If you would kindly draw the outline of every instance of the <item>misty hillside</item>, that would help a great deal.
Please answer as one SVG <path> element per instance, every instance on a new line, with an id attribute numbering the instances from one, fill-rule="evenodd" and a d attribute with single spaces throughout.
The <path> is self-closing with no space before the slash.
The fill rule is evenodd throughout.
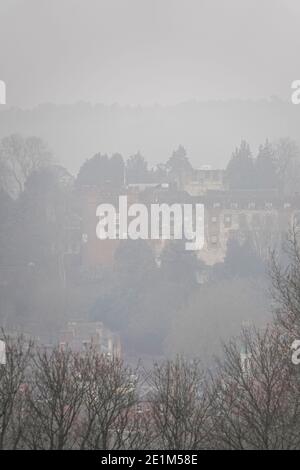
<path id="1" fill-rule="evenodd" d="M 0 114 L 0 138 L 12 133 L 21 133 L 25 135 L 36 135 L 47 141 L 58 162 L 68 167 L 71 171 L 76 172 L 83 161 L 97 152 L 108 153 L 120 152 L 125 158 L 139 150 L 151 164 L 166 161 L 175 147 L 181 144 L 185 146 L 192 164 L 196 167 L 205 164 L 211 164 L 214 168 L 225 166 L 234 148 L 242 138 L 247 139 L 255 153 L 257 146 L 267 138 L 271 140 L 288 135 L 299 143 L 300 107 L 273 97 L 269 100 L 253 101 L 243 101 L 189 102 L 171 106 L 127 106 L 80 103 L 71 105 L 60 105 L 44 104 L 32 109 L 24 110 L 16 108 L 4 109 Z"/>

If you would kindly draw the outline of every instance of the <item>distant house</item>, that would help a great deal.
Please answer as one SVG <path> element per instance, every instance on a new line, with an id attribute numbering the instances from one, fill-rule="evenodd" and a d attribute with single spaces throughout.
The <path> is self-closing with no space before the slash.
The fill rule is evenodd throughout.
<path id="1" fill-rule="evenodd" d="M 205 242 L 204 249 L 199 252 L 199 256 L 206 264 L 211 265 L 223 261 L 226 254 L 228 240 L 234 238 L 242 244 L 245 240 L 250 239 L 254 242 L 259 251 L 267 253 L 269 248 L 275 247 L 271 244 L 280 242 L 285 233 L 295 224 L 300 225 L 300 198 L 296 196 L 287 200 L 280 197 L 277 190 L 236 190 L 234 191 L 209 191 L 202 197 L 195 197 L 194 200 L 203 203 L 205 208 Z"/>
<path id="2" fill-rule="evenodd" d="M 121 357 L 121 344 L 119 335 L 110 331 L 109 329 L 105 328 L 102 322 L 72 321 L 67 324 L 66 329 L 60 332 L 60 341 L 59 343 L 61 347 L 68 347 L 75 351 L 80 352 L 89 347 L 92 347 L 101 354 L 106 354 L 109 356 Z"/>
<path id="3" fill-rule="evenodd" d="M 197 196 L 206 195 L 207 191 L 216 190 L 221 191 L 225 189 L 225 170 L 219 169 L 211 169 L 211 167 L 207 165 L 202 167 L 198 169 L 194 169 L 190 179 L 186 182 L 183 189 L 188 192 L 192 196 Z"/>

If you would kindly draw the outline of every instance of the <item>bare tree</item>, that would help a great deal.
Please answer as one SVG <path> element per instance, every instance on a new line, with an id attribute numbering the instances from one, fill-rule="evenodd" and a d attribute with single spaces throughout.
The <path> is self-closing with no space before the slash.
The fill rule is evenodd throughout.
<path id="1" fill-rule="evenodd" d="M 297 449 L 300 445 L 299 427 L 300 423 L 300 411 L 299 382 L 291 361 L 289 346 L 284 340 L 279 329 L 275 327 L 270 327 L 263 331 L 253 330 L 244 330 L 239 340 L 233 340 L 225 347 L 223 360 L 219 362 L 218 371 L 213 380 L 214 411 L 213 416 L 215 439 L 215 446 L 219 448 L 240 449 Z"/>
<path id="2" fill-rule="evenodd" d="M 80 435 L 80 447 L 92 449 L 122 449 L 143 448 L 149 443 L 149 431 L 144 413 L 138 408 L 138 393 L 137 389 L 138 379 L 138 371 L 126 366 L 120 358 L 113 356 L 100 355 L 91 348 L 82 360 L 82 380 L 84 384 L 84 395 L 81 430 Z"/>
<path id="3" fill-rule="evenodd" d="M 32 137 L 24 138 L 17 134 L 13 134 L 13 135 L 3 138 L 0 144 L 0 152 L 1 186 L 10 194 L 14 196 L 19 194 L 23 191 L 26 180 L 33 172 L 48 165 L 51 161 L 51 155 L 49 151 L 42 140 L 36 137 Z"/>
<path id="4" fill-rule="evenodd" d="M 23 336 L 12 337 L 5 334 L 2 329 L 1 336 L 6 348 L 6 363 L 0 366 L 0 449 L 14 449 L 18 447 L 21 438 L 24 430 L 22 417 L 24 404 L 24 387 L 26 383 L 26 378 L 32 352 L 33 345 L 31 341 L 27 341 Z"/>
<path id="5" fill-rule="evenodd" d="M 300 252 L 299 229 L 294 225 L 290 231 L 283 247 L 284 254 L 287 262 L 279 262 L 273 252 L 270 273 L 272 284 L 272 295 L 274 302 L 275 312 L 280 325 L 283 327 L 285 333 L 292 338 L 299 337 L 300 333 Z"/>
<path id="6" fill-rule="evenodd" d="M 153 424 L 156 440 L 154 442 L 157 448 L 180 450 L 199 449 L 209 448 L 210 426 L 210 401 L 206 391 L 206 380 L 198 360 L 191 361 L 178 356 L 174 361 L 168 360 L 160 364 L 156 364 L 149 378 L 149 384 L 152 390 L 150 396 Z"/>
<path id="7" fill-rule="evenodd" d="M 64 350 L 57 347 L 50 352 L 44 349 L 37 349 L 34 357 L 32 374 L 27 395 L 27 406 L 26 429 L 25 441 L 27 446 L 32 449 L 69 449 L 76 447 L 76 431 L 79 425 L 80 408 L 82 404 L 84 391 L 82 381 L 80 377 L 79 360 L 79 356 L 68 349 Z"/>

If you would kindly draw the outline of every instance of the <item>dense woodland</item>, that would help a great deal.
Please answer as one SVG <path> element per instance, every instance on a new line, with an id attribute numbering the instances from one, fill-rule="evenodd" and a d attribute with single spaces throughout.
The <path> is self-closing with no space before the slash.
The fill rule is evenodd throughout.
<path id="1" fill-rule="evenodd" d="M 123 241 L 116 252 L 114 266 L 110 268 L 99 267 L 97 273 L 89 273 L 79 266 L 70 267 L 67 284 L 61 265 L 66 264 L 65 253 L 66 221 L 76 209 L 73 205 L 73 193 L 81 186 L 109 185 L 117 190 L 127 182 L 160 182 L 176 180 L 193 169 L 184 148 L 180 146 L 165 163 L 151 169 L 140 152 L 124 161 L 120 153 L 110 156 L 98 154 L 85 161 L 75 178 L 64 168 L 56 164 L 45 143 L 34 137 L 24 138 L 17 134 L 2 139 L 0 147 L 1 185 L 0 211 L 1 215 L 0 240 L 0 263 L 1 277 L 0 316 L 2 325 L 7 329 L 18 329 L 42 338 L 47 342 L 55 342 L 59 331 L 69 319 L 102 320 L 107 327 L 121 335 L 123 346 L 129 355 L 139 357 L 145 354 L 151 357 L 169 356 L 178 353 L 201 354 L 207 362 L 224 341 L 237 333 L 245 321 L 263 324 L 269 317 L 267 290 L 268 246 L 263 247 L 267 240 L 248 239 L 242 246 L 236 241 L 229 241 L 225 262 L 209 268 L 199 261 L 194 253 L 186 253 L 181 241 L 174 241 L 165 248 L 158 266 L 151 248 L 144 240 Z M 286 138 L 274 144 L 267 142 L 260 146 L 256 159 L 252 156 L 249 145 L 243 141 L 229 160 L 226 172 L 228 188 L 275 188 L 285 196 L 293 194 L 293 184 L 297 185 L 300 165 L 299 150 L 293 142 Z M 200 284 L 196 280 L 200 278 L 205 280 Z"/>
<path id="2" fill-rule="evenodd" d="M 0 449 L 154 449 L 181 450 L 214 449 L 299 449 L 300 408 L 299 381 L 299 366 L 292 362 L 291 345 L 295 337 L 299 338 L 300 278 L 299 243 L 297 234 L 292 232 L 286 247 L 289 263 L 284 269 L 273 259 L 271 273 L 273 299 L 276 304 L 273 321 L 263 329 L 245 327 L 237 338 L 230 340 L 223 348 L 222 353 L 209 370 L 205 370 L 199 359 L 186 359 L 181 356 L 161 361 L 146 369 L 141 365 L 133 369 L 117 358 L 100 355 L 91 348 L 80 354 L 58 347 L 50 350 L 22 336 L 10 337 L 1 332 L 7 346 L 7 364 L 0 367 Z"/>
<path id="3" fill-rule="evenodd" d="M 242 246 L 234 240 L 229 243 L 224 262 L 208 269 L 193 253 L 187 255 L 180 241 L 167 244 L 158 266 L 151 249 L 145 241 L 123 241 L 116 252 L 114 266 L 94 273 L 82 272 L 80 266 L 72 268 L 66 282 L 61 273 L 61 257 L 64 252 L 64 222 L 72 205 L 72 196 L 79 186 L 110 184 L 121 188 L 125 178 L 131 182 L 171 180 L 193 170 L 183 147 L 179 147 L 165 163 L 151 170 L 139 152 L 125 162 L 121 155 L 106 156 L 98 154 L 84 162 L 75 179 L 66 169 L 54 164 L 54 159 L 41 139 L 13 135 L 2 140 L 0 147 L 1 182 L 0 217 L 0 317 L 3 328 L 1 335 L 7 346 L 7 364 L 0 367 L 0 448 L 53 449 L 79 448 L 104 449 L 152 448 L 169 449 L 206 449 L 213 448 L 246 449 L 299 448 L 300 409 L 299 371 L 292 361 L 291 344 L 300 336 L 300 251 L 297 227 L 291 229 L 283 246 L 276 251 L 261 250 L 250 237 Z M 265 142 L 254 159 L 245 141 L 236 149 L 228 163 L 226 176 L 229 189 L 275 188 L 282 197 L 293 197 L 293 184 L 298 185 L 299 153 L 294 143 L 285 139 L 276 144 Z M 99 320 L 121 336 L 125 359 L 104 356 L 91 349 L 78 353 L 55 346 L 60 328 L 75 316 L 87 320 Z"/>

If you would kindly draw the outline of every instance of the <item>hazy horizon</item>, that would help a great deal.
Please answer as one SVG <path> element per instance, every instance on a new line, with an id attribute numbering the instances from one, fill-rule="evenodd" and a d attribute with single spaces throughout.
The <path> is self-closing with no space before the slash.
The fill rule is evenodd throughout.
<path id="1" fill-rule="evenodd" d="M 300 376 L 296 369 L 300 364 L 300 135 L 299 0 L 0 0 L 0 450 L 96 450 L 96 465 L 119 464 L 134 469 L 138 463 L 193 465 L 203 450 L 300 449 Z"/>
<path id="2" fill-rule="evenodd" d="M 11 110 L 30 111 L 43 107 L 68 107 L 80 105 L 94 107 L 104 107 L 111 108 L 115 107 L 131 109 L 141 108 L 146 109 L 157 108 L 170 108 L 185 105 L 194 104 L 198 105 L 205 104 L 250 103 L 256 104 L 259 103 L 271 103 L 275 101 L 281 102 L 283 104 L 290 104 L 290 94 L 286 99 L 277 95 L 273 95 L 257 98 L 231 98 L 221 99 L 223 98 L 215 99 L 193 99 L 193 98 L 166 104 L 158 102 L 152 103 L 139 103 L 101 102 L 102 101 L 94 102 L 80 99 L 69 102 L 63 102 L 57 103 L 49 101 L 44 101 L 31 105 L 13 105 L 8 103 L 0 107 L 0 112 Z"/>
<path id="3" fill-rule="evenodd" d="M 184 2 L 177 0 L 158 1 L 130 0 L 123 2 L 116 0 L 89 0 L 85 2 L 78 0 L 54 0 L 50 2 L 38 0 L 2 0 L 0 7 L 1 28 L 0 33 L 0 78 L 7 83 L 7 101 L 9 105 L 29 109 L 42 103 L 67 104 L 81 102 L 128 105 L 172 105 L 193 100 L 199 101 L 241 99 L 260 99 L 275 95 L 284 100 L 289 99 L 291 82 L 298 78 L 297 55 L 300 45 L 297 19 L 300 14 L 300 4 L 294 0 L 243 0 L 228 0 L 224 3 L 216 0 L 191 0 Z"/>
<path id="4" fill-rule="evenodd" d="M 108 154 L 121 153 L 125 159 L 139 151 L 147 160 L 151 166 L 167 161 L 174 149 L 181 145 L 186 148 L 188 156 L 195 167 L 208 164 L 215 168 L 225 168 L 234 149 L 244 139 L 248 141 L 255 157 L 259 146 L 267 139 L 274 141 L 288 136 L 300 144 L 298 135 L 299 121 L 299 108 L 291 103 L 275 99 L 257 101 L 239 100 L 197 102 L 191 101 L 175 105 L 131 106 L 79 103 L 63 105 L 45 104 L 30 109 L 12 108 L 4 110 L 0 113 L 0 138 L 16 133 L 41 137 L 49 146 L 57 162 L 69 169 L 72 173 L 76 173 L 85 160 L 99 152 Z"/>

